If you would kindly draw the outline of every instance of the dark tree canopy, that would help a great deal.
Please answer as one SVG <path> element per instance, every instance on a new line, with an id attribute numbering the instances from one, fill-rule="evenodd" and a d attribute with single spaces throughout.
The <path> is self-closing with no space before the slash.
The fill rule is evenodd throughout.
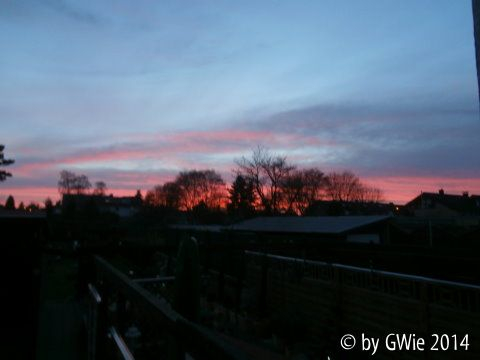
<path id="1" fill-rule="evenodd" d="M 151 190 L 147 191 L 144 201 L 145 205 L 153 207 L 163 207 L 173 209 L 178 209 L 180 205 L 180 189 L 176 182 L 166 182 L 165 184 L 156 186 Z"/>
<path id="2" fill-rule="evenodd" d="M 225 183 L 220 174 L 212 170 L 192 170 L 180 172 L 173 182 L 167 182 L 162 185 L 156 185 L 153 189 L 148 191 L 145 197 L 144 203 L 148 206 L 164 207 L 173 209 L 190 211 L 199 205 L 208 209 L 216 209 L 222 206 L 226 199 L 225 188 Z"/>
<path id="3" fill-rule="evenodd" d="M 10 159 L 5 159 L 4 157 L 4 153 L 3 153 L 5 146 L 0 144 L 0 166 L 5 166 L 10 165 L 14 163 L 14 160 Z M 11 177 L 13 175 L 12 174 L 4 170 L 0 170 L 0 182 L 3 181 L 5 181 L 7 177 Z"/>
<path id="4" fill-rule="evenodd" d="M 15 201 L 13 196 L 11 195 L 10 194 L 6 200 L 5 205 L 5 209 L 8 210 L 15 210 Z"/>
<path id="5" fill-rule="evenodd" d="M 383 198 L 383 193 L 380 189 L 368 186 L 362 183 L 356 175 L 349 171 L 345 171 L 341 173 L 333 172 L 328 175 L 326 179 L 326 192 L 327 198 L 334 201 L 347 202 L 355 201 L 362 202 L 380 202 Z"/>
<path id="6" fill-rule="evenodd" d="M 29 212 L 37 211 L 40 210 L 40 205 L 34 202 L 31 202 L 26 208 L 25 210 Z"/>
<path id="7" fill-rule="evenodd" d="M 267 213 L 280 213 L 283 198 L 282 200 L 281 184 L 296 167 L 287 162 L 286 158 L 278 155 L 273 155 L 266 149 L 262 147 L 257 147 L 250 158 L 243 157 L 236 161 L 237 167 L 236 171 L 237 175 L 241 175 L 253 184 L 257 195 L 261 203 L 263 210 Z"/>
<path id="8" fill-rule="evenodd" d="M 239 174 L 236 177 L 230 189 L 228 190 L 229 194 L 229 198 L 228 209 L 229 213 L 241 217 L 239 218 L 247 217 L 253 214 L 255 210 L 255 205 L 257 198 L 255 192 L 254 185 L 251 179 L 247 179 L 243 176 Z"/>
<path id="9" fill-rule="evenodd" d="M 142 204 L 143 200 L 143 197 L 140 189 L 138 189 L 135 194 L 135 196 L 134 196 L 136 201 L 140 204 Z"/>
<path id="10" fill-rule="evenodd" d="M 48 197 L 47 197 L 44 202 L 44 205 L 47 215 L 51 215 L 53 213 L 54 207 L 53 201 Z"/>
<path id="11" fill-rule="evenodd" d="M 87 176 L 85 175 L 77 175 L 74 173 L 69 171 L 63 170 L 60 174 L 60 178 L 58 182 L 58 187 L 59 193 L 63 195 L 68 194 L 83 194 L 90 189 L 91 185 Z"/>
<path id="12" fill-rule="evenodd" d="M 105 195 L 107 191 L 107 186 L 105 182 L 103 181 L 98 181 L 96 182 L 95 183 L 95 187 L 92 194 L 100 196 L 105 196 Z"/>
<path id="13" fill-rule="evenodd" d="M 327 177 L 326 188 L 327 197 L 334 201 L 354 201 L 358 199 L 361 186 L 359 178 L 356 175 L 349 171 L 346 171 L 341 173 L 335 172 L 330 173 Z"/>
<path id="14" fill-rule="evenodd" d="M 204 203 L 206 207 L 211 209 L 220 207 L 225 198 L 225 183 L 220 174 L 219 174 L 213 170 L 192 170 L 180 172 L 177 176 L 175 182 L 179 188 L 180 200 L 180 208 L 187 211 L 191 210 L 202 202 Z"/>
<path id="15" fill-rule="evenodd" d="M 304 215 L 307 209 L 315 202 L 319 200 L 323 197 L 323 193 L 325 189 L 325 178 L 323 172 L 315 168 L 296 170 L 282 181 L 282 190 L 285 212 L 292 214 L 299 214 Z"/>

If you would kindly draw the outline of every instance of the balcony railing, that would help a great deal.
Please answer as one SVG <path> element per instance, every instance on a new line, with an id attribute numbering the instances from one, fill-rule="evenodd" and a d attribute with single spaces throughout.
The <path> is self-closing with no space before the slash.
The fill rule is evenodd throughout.
<path id="1" fill-rule="evenodd" d="M 188 320 L 172 309 L 168 302 L 164 299 L 154 295 L 141 286 L 142 282 L 159 281 L 171 282 L 174 278 L 132 280 L 101 257 L 95 255 L 90 265 L 93 269 L 90 274 L 86 288 L 88 301 L 87 331 L 88 337 L 88 359 L 122 359 L 127 360 L 135 358 L 135 349 L 128 343 L 134 343 L 132 339 L 128 339 L 128 330 L 132 323 L 141 329 L 157 329 L 160 337 L 155 337 L 155 341 L 162 340 L 164 353 L 153 358 L 184 359 L 186 354 L 195 359 L 244 360 L 248 359 L 247 355 L 241 350 L 231 345 L 209 329 Z"/>

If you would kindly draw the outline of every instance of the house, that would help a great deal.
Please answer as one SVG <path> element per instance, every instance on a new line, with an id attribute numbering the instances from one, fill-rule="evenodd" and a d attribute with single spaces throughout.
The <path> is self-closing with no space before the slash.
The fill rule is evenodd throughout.
<path id="1" fill-rule="evenodd" d="M 120 218 L 130 217 L 136 214 L 139 210 L 141 205 L 141 201 L 136 197 L 115 197 L 112 195 L 104 197 L 104 201 L 101 207 L 101 211 L 110 212 L 117 214 Z"/>
<path id="2" fill-rule="evenodd" d="M 441 218 L 468 217 L 476 217 L 480 216 L 480 195 L 471 195 L 470 197 L 467 191 L 460 195 L 445 194 L 444 190 L 440 189 L 438 193 L 423 192 L 404 206 L 405 212 L 416 217 Z"/>
<path id="3" fill-rule="evenodd" d="M 392 203 L 362 202 L 360 201 L 341 201 L 319 200 L 311 205 L 307 210 L 306 216 L 329 216 L 352 215 L 393 215 L 397 213 L 399 208 Z"/>
<path id="4" fill-rule="evenodd" d="M 137 197 L 115 197 L 112 195 L 106 196 L 102 195 L 80 194 L 64 194 L 62 200 L 62 208 L 66 210 L 74 208 L 76 210 L 86 210 L 94 208 L 96 210 L 102 213 L 112 213 L 117 215 L 122 218 L 131 217 L 139 211 L 141 204 L 141 200 Z"/>

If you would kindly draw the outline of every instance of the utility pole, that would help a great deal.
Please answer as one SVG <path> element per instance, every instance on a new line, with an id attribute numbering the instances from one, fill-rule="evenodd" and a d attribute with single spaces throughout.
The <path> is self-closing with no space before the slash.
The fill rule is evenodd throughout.
<path id="1" fill-rule="evenodd" d="M 480 68 L 480 0 L 472 0 L 472 5 L 473 21 L 474 29 L 475 49 L 476 59 L 477 79 L 479 95 L 479 102 L 480 100 L 480 76 L 479 72 Z"/>

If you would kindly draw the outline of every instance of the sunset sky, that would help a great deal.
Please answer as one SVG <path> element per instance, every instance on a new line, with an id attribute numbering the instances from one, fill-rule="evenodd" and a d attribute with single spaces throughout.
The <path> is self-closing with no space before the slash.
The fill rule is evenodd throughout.
<path id="1" fill-rule="evenodd" d="M 448 193 L 480 193 L 480 121 L 470 0 L 280 1 L 144 1 L 0 0 L 0 144 L 6 144 L 5 155 L 17 161 L 7 169 L 14 175 L 0 185 L 0 203 L 11 193 L 17 202 L 41 201 L 48 196 L 57 199 L 58 172 L 64 169 L 87 175 L 92 182 L 103 180 L 115 195 L 133 195 L 138 188 L 145 190 L 174 177 L 179 170 L 215 168 L 230 182 L 234 161 L 260 144 L 302 166 L 318 166 L 323 172 L 350 169 L 367 183 L 384 189 L 386 200 L 403 203 L 423 191 L 437 191 L 442 187 Z"/>

